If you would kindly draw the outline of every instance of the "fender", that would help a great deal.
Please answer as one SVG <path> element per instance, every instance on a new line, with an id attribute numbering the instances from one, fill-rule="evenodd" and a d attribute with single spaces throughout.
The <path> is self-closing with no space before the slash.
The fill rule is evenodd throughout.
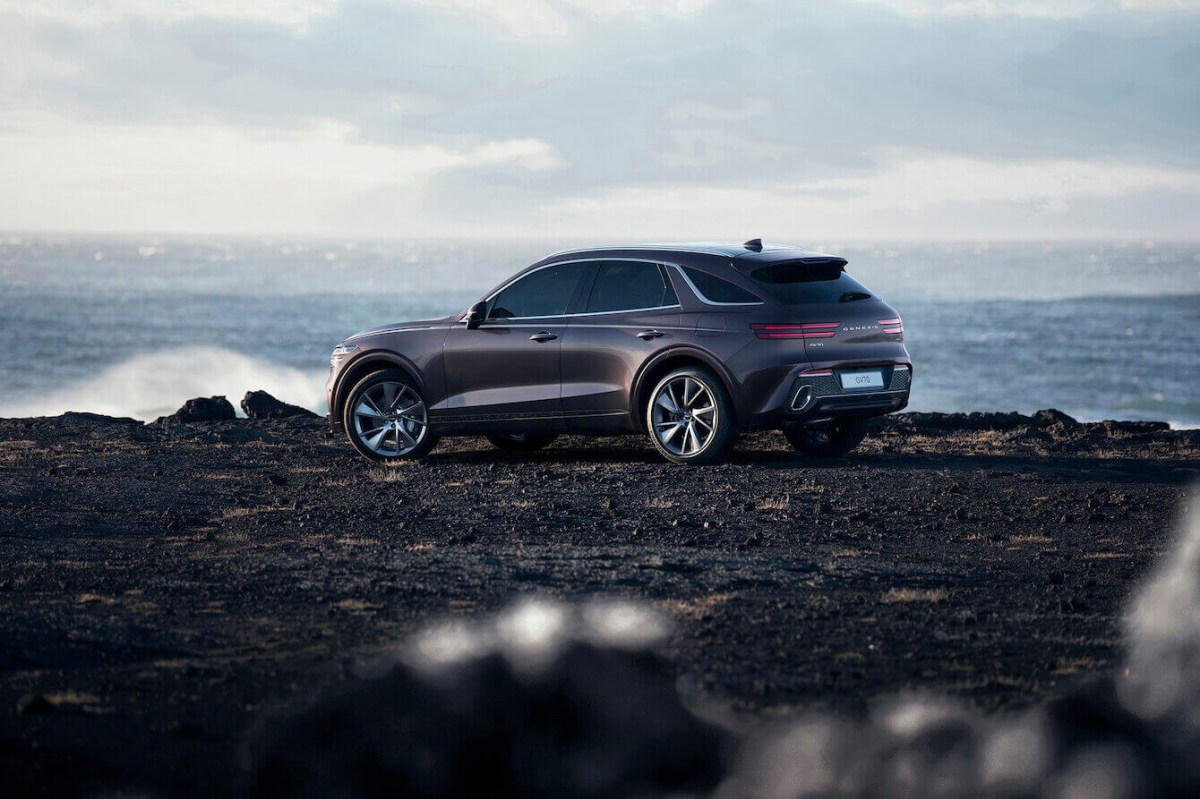
<path id="1" fill-rule="evenodd" d="M 675 344 L 655 354 L 640 367 L 632 382 L 629 405 L 637 430 L 644 431 L 643 409 L 636 403 L 645 385 L 645 376 L 661 363 L 672 358 L 684 356 L 699 360 L 714 371 L 722 382 L 734 406 L 735 412 L 739 418 L 745 418 L 740 392 L 735 390 L 733 377 L 726 366 L 707 352 L 688 344 Z"/>
<path id="2" fill-rule="evenodd" d="M 356 356 L 341 369 L 333 390 L 333 405 L 330 409 L 330 414 L 340 419 L 344 393 L 352 387 L 346 384 L 346 376 L 355 373 L 359 366 L 372 362 L 389 367 L 399 368 L 407 374 L 424 396 L 428 396 L 427 387 L 418 370 L 408 358 L 391 350 L 378 349 L 364 351 Z"/>

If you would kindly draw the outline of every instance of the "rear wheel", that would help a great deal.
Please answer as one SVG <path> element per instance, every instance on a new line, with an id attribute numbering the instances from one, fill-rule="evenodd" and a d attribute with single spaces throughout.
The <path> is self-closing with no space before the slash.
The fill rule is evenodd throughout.
<path id="1" fill-rule="evenodd" d="M 528 453 L 540 450 L 548 446 L 559 437 L 555 434 L 486 434 L 487 440 L 500 450 L 517 453 Z"/>
<path id="2" fill-rule="evenodd" d="M 858 446 L 866 435 L 869 419 L 865 417 L 851 417 L 832 420 L 829 424 L 818 427 L 789 429 L 785 431 L 785 436 L 795 449 L 807 455 L 818 457 L 834 457 L 847 454 Z"/>
<path id="3" fill-rule="evenodd" d="M 672 462 L 704 464 L 719 463 L 727 458 L 736 437 L 737 429 L 731 402 L 721 381 L 714 373 L 704 367 L 686 367 L 674 371 L 665 376 L 653 390 L 646 412 L 646 422 L 652 442 L 661 455 Z"/>
<path id="4" fill-rule="evenodd" d="M 368 375 L 352 388 L 343 409 L 343 424 L 350 440 L 359 453 L 372 460 L 383 461 L 421 458 L 436 445 L 438 439 L 429 429 L 428 411 L 423 397 L 408 375 L 398 370 L 382 370 Z"/>

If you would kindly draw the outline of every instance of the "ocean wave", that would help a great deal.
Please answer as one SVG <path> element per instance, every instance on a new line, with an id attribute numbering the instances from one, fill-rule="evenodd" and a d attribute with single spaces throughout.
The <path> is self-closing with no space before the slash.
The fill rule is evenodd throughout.
<path id="1" fill-rule="evenodd" d="M 125 416 L 148 421 L 175 411 L 188 399 L 201 396 L 225 395 L 236 407 L 245 391 L 262 389 L 287 402 L 307 408 L 321 414 L 325 414 L 324 373 L 284 366 L 228 349 L 216 347 L 182 347 L 138 355 L 106 368 L 95 376 L 52 391 L 0 403 L 0 417 L 54 416 L 69 411 L 83 411 L 116 416 Z"/>

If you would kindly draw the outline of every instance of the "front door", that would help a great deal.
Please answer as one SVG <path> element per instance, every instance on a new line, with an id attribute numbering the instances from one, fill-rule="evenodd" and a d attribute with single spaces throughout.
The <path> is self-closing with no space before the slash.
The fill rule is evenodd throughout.
<path id="1" fill-rule="evenodd" d="M 489 299 L 487 317 L 477 329 L 467 329 L 465 324 L 456 326 L 447 335 L 443 353 L 448 398 L 438 415 L 448 422 L 502 422 L 506 420 L 531 420 L 561 417 L 561 343 L 567 327 L 567 312 L 585 267 L 582 263 L 545 266 L 518 279 Z"/>

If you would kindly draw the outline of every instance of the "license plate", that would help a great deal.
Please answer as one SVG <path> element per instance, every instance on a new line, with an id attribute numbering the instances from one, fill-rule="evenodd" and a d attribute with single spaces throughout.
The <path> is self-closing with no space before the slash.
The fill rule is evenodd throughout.
<path id="1" fill-rule="evenodd" d="M 845 390 L 883 388 L 883 377 L 881 371 L 872 370 L 870 371 L 863 371 L 841 372 L 840 377 L 841 386 Z"/>

